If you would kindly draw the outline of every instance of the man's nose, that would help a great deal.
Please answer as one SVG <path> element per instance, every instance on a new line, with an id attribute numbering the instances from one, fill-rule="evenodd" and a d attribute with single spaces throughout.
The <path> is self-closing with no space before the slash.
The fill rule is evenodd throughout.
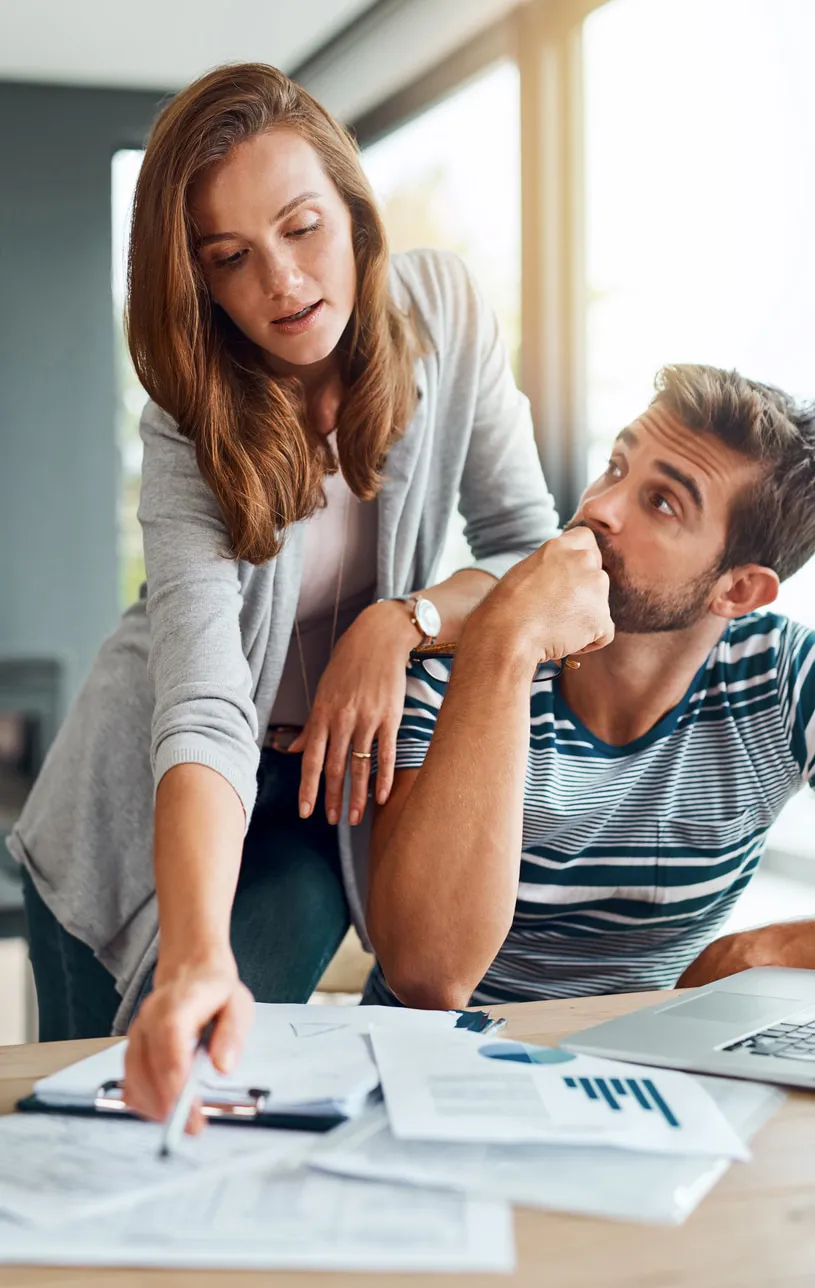
<path id="1" fill-rule="evenodd" d="M 579 517 L 597 531 L 609 533 L 617 533 L 622 529 L 627 502 L 624 488 L 617 484 L 591 496 L 585 497 L 580 508 Z"/>

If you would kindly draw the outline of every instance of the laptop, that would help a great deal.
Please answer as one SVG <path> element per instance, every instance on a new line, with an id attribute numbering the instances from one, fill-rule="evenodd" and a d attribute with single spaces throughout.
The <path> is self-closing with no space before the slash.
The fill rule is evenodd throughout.
<path id="1" fill-rule="evenodd" d="M 559 1044 L 568 1051 L 694 1072 L 815 1088 L 815 970 L 768 967 L 751 969 L 574 1034 Z"/>

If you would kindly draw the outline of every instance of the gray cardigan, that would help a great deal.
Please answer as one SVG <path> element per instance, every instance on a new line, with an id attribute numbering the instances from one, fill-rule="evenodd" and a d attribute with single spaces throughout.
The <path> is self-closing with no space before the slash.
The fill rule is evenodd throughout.
<path id="1" fill-rule="evenodd" d="M 154 788 L 171 766 L 190 761 L 211 766 L 231 783 L 251 818 L 259 753 L 289 643 L 299 592 L 304 522 L 291 528 L 279 557 L 259 567 L 229 558 L 226 531 L 213 495 L 197 468 L 193 447 L 167 415 L 150 402 L 143 415 L 144 466 L 140 508 L 147 572 L 147 591 L 103 645 L 90 674 L 66 718 L 8 844 L 15 858 L 26 865 L 43 900 L 66 929 L 89 945 L 114 978 L 122 999 L 114 1031 L 122 1032 L 157 953 L 158 923 L 152 859 Z M 393 256 L 392 291 L 399 305 L 413 310 L 429 336 L 428 351 L 417 362 L 418 405 L 407 432 L 389 453 L 378 509 L 377 596 L 390 596 L 432 585 L 451 513 L 459 501 L 475 566 L 498 576 L 556 532 L 557 519 L 537 458 L 527 402 L 514 383 L 493 315 L 458 258 L 435 250 Z M 344 822 L 339 829 L 343 870 L 352 916 L 363 938 L 368 833 L 364 825 L 352 832 Z"/>

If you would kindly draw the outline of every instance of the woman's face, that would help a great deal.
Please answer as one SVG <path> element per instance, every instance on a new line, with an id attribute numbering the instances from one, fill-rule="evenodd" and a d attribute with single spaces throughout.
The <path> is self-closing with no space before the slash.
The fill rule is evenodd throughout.
<path id="1" fill-rule="evenodd" d="M 271 367 L 280 374 L 321 375 L 326 369 L 354 308 L 357 282 L 350 213 L 311 145 L 296 132 L 280 127 L 247 140 L 202 175 L 192 190 L 191 212 L 198 234 L 198 254 L 212 297 L 248 338 L 268 354 Z"/>

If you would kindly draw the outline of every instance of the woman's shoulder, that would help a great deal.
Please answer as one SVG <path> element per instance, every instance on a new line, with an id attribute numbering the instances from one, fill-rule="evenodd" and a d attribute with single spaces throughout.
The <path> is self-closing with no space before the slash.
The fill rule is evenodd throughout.
<path id="1" fill-rule="evenodd" d="M 401 307 L 411 306 L 419 312 L 435 339 L 440 328 L 445 331 L 453 324 L 478 314 L 486 307 L 470 273 L 460 256 L 451 251 L 435 248 L 420 248 L 393 254 L 391 258 L 394 297 Z"/>
<path id="2" fill-rule="evenodd" d="M 189 440 L 182 435 L 175 420 L 151 398 L 147 398 L 140 417 L 139 429 L 142 440 L 146 443 L 150 440 L 165 438 L 173 439 L 189 445 Z"/>

